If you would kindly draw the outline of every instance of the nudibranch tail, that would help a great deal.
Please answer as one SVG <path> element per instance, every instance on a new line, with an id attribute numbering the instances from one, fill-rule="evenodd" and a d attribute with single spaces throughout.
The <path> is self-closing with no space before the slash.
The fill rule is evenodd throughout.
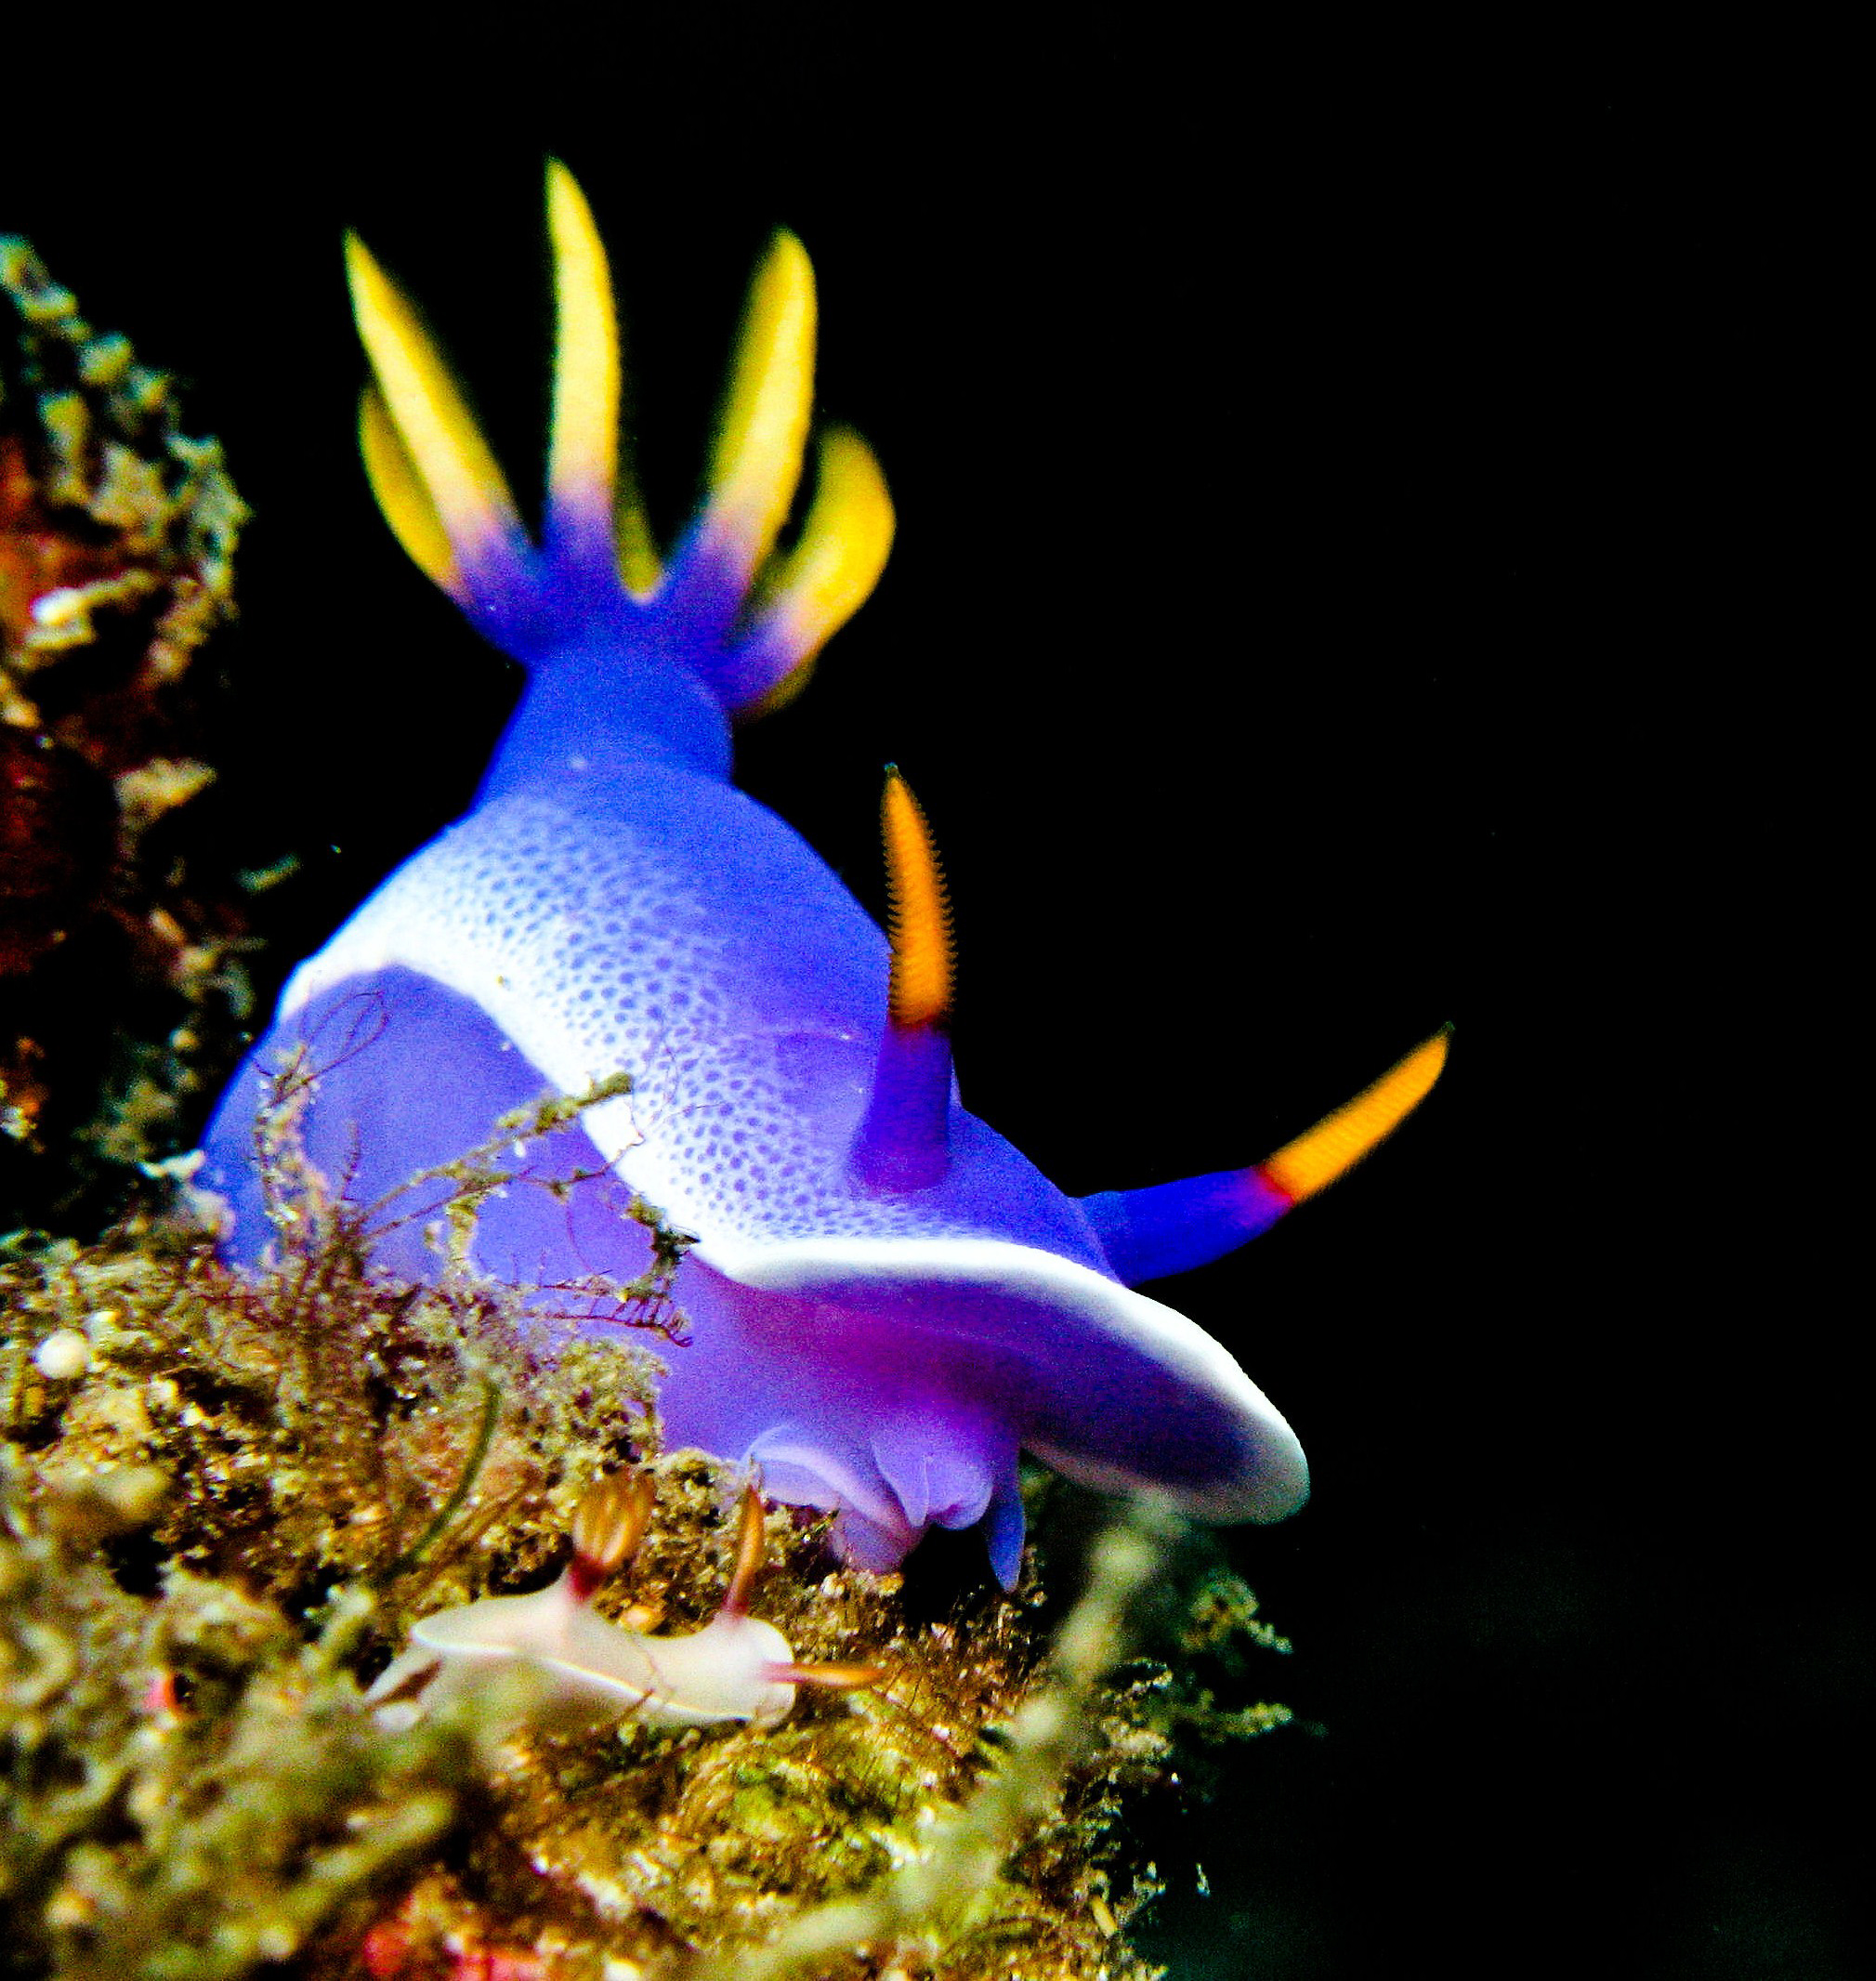
<path id="1" fill-rule="evenodd" d="M 948 1033 L 953 991 L 954 951 L 949 901 L 932 835 L 921 807 L 896 766 L 888 766 L 881 809 L 888 881 L 890 960 L 886 1025 L 881 1040 L 868 1106 L 853 1147 L 852 1168 L 862 1187 L 881 1192 L 927 1188 L 943 1178 L 949 1163 L 949 1122 L 952 1087 L 952 1061 Z"/>
<path id="2" fill-rule="evenodd" d="M 1130 1191 L 1100 1193 L 1082 1200 L 1117 1275 L 1128 1285 L 1181 1272 L 1223 1256 L 1269 1227 L 1292 1208 L 1325 1188 L 1377 1147 L 1429 1093 L 1447 1062 L 1450 1026 L 1433 1035 L 1348 1103 L 1257 1165 Z"/>

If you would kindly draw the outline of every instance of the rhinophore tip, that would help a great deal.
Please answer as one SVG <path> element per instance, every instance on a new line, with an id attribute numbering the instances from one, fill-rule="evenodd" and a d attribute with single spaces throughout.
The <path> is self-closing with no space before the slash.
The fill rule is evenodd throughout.
<path id="1" fill-rule="evenodd" d="M 1364 1091 L 1257 1166 L 1259 1174 L 1294 1204 L 1309 1198 L 1340 1177 L 1388 1136 L 1433 1088 L 1447 1061 L 1451 1027 L 1448 1024 Z"/>
<path id="2" fill-rule="evenodd" d="M 951 909 L 935 843 L 923 810 L 897 766 L 888 764 L 882 803 L 882 828 L 886 858 L 892 956 L 888 1005 L 892 1023 L 899 1028 L 947 1026 L 951 1017 L 953 990 L 954 953 Z"/>
<path id="3" fill-rule="evenodd" d="M 574 1595 L 583 1601 L 602 1581 L 635 1557 L 648 1528 L 655 1495 L 655 1484 L 649 1474 L 613 1474 L 598 1481 L 585 1493 L 576 1512 L 572 1531 L 574 1553 L 568 1573 Z"/>
<path id="4" fill-rule="evenodd" d="M 948 1030 L 952 1003 L 953 951 L 949 903 L 929 826 L 897 766 L 888 766 L 881 812 L 888 880 L 890 962 L 887 1028 L 882 1037 L 869 1105 L 855 1143 L 851 1166 L 861 1187 L 882 1193 L 930 1188 L 948 1171 L 952 1069 Z"/>
<path id="5" fill-rule="evenodd" d="M 1318 1193 L 1348 1171 L 1391 1133 L 1431 1090 L 1446 1063 L 1450 1026 L 1435 1034 L 1349 1102 L 1259 1164 L 1129 1191 L 1102 1193 L 1082 1200 L 1116 1272 L 1128 1285 L 1208 1264 L 1267 1229 L 1294 1206 Z"/>

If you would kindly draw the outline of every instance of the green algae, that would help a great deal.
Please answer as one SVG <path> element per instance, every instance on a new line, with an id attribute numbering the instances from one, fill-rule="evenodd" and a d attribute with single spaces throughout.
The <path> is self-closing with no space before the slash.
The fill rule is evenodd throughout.
<path id="1" fill-rule="evenodd" d="M 257 1277 L 232 1272 L 187 1227 L 153 1221 L 90 1246 L 47 1241 L 0 1266 L 9 1332 L 0 1358 L 6 1520 L 0 1553 L 0 1738 L 7 1765 L 0 1895 L 21 1924 L 7 1955 L 16 1973 L 247 1974 L 272 1962 L 307 1974 L 447 1973 L 463 1947 L 495 1949 L 542 1974 L 677 1975 L 1145 1977 L 1123 1930 L 1155 1885 L 1129 1864 L 1116 1819 L 1130 1792 L 1165 1779 L 1175 1724 L 1206 1712 L 1164 1665 L 1125 1661 L 1141 1586 L 1163 1605 L 1169 1516 L 1145 1509 L 1094 1546 L 1083 1596 L 1051 1636 L 1036 1551 L 1014 1596 L 981 1586 L 937 1622 L 912 1617 L 900 1581 L 838 1566 L 821 1517 L 774 1508 L 754 1604 L 807 1660 L 877 1660 L 886 1674 L 872 1690 L 802 1699 L 783 1725 L 496 1738 L 497 1702 L 387 1734 L 362 1706 L 362 1687 L 430 1610 L 543 1583 L 563 1565 L 572 1507 L 600 1472 L 640 1464 L 658 1481 L 655 1517 L 628 1584 L 600 1592 L 601 1611 L 640 1628 L 693 1628 L 715 1610 L 730 1567 L 738 1470 L 695 1452 L 660 1450 L 655 1407 L 659 1325 L 547 1349 L 513 1291 L 465 1281 L 405 1288 L 370 1275 L 352 1228 L 307 1214 L 277 1266 Z M 1246 1641 L 1247 1600 L 1211 1579 L 1180 1612 L 1205 1645 Z"/>
<path id="2" fill-rule="evenodd" d="M 28 1470 L 10 1459 L 5 1481 L 8 1535 L 0 1541 L 0 1727 L 10 1764 L 0 1896 L 13 1922 L 5 1960 L 8 1971 L 78 1975 L 237 1976 L 294 1954 L 353 1896 L 436 1843 L 456 1817 L 473 1783 L 474 1751 L 462 1726 L 443 1721 L 394 1742 L 360 1711 L 357 1684 L 343 1667 L 372 1607 L 360 1594 L 328 1603 L 322 1625 L 309 1639 L 277 1608 L 229 1583 L 170 1571 L 154 1599 L 129 1594 L 103 1563 L 70 1544 L 56 1515 L 36 1520 Z"/>

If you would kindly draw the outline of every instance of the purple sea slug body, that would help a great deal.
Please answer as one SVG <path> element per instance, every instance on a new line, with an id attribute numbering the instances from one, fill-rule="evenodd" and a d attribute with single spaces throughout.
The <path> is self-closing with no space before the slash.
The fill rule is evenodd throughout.
<path id="1" fill-rule="evenodd" d="M 730 726 L 796 693 L 822 644 L 865 598 L 886 558 L 893 513 L 872 453 L 847 431 L 821 435 L 817 490 L 794 550 L 775 554 L 807 439 L 816 304 L 807 257 L 784 233 L 757 274 L 704 509 L 661 562 L 618 460 L 620 378 L 610 276 L 584 197 L 558 164 L 548 171 L 559 331 L 546 505 L 537 543 L 413 310 L 357 241 L 348 249 L 355 308 L 374 374 L 361 427 L 372 485 L 401 544 L 485 636 L 528 669 L 527 689 L 469 812 L 396 872 L 287 984 L 276 1017 L 217 1109 L 200 1180 L 228 1202 L 227 1254 L 256 1263 L 270 1242 L 254 1133 L 274 1078 L 300 1052 L 322 1071 L 303 1121 L 308 1156 L 363 1204 L 490 1141 L 499 1119 L 551 1092 L 576 1096 L 623 1071 L 632 1083 L 513 1158 L 514 1183 L 484 1206 L 473 1240 L 480 1268 L 529 1288 L 644 1271 L 647 1234 L 624 1211 L 635 1193 L 695 1239 L 675 1283 L 689 1330 L 660 1396 L 666 1439 L 755 1464 L 770 1496 L 837 1510 L 836 1537 L 851 1560 L 891 1567 L 928 1526 L 982 1526 L 996 1573 L 1013 1582 L 1021 1552 L 1020 1449 L 1096 1488 L 1155 1487 L 1206 1520 L 1276 1520 L 1302 1503 L 1307 1473 L 1293 1432 L 1218 1342 L 1135 1285 L 1222 1256 L 1359 1160 L 1433 1085 L 1447 1048 L 1437 1034 L 1351 1104 L 1262 1164 L 1147 1189 L 1071 1200 L 960 1102 L 951 1066 L 949 920 L 931 837 L 907 787 L 889 773 L 885 811 L 895 928 L 883 933 L 807 844 L 730 782 Z M 415 1279 L 439 1271 L 420 1214 L 380 1234 L 376 1262 Z"/>

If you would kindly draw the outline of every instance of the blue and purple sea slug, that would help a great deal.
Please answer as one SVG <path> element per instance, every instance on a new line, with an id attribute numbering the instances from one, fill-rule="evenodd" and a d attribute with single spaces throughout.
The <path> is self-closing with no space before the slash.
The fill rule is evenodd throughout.
<path id="1" fill-rule="evenodd" d="M 672 1346 L 660 1405 L 666 1440 L 754 1463 L 771 1497 L 836 1510 L 837 1541 L 862 1566 L 895 1565 L 926 1528 L 983 1525 L 992 1566 L 1009 1584 L 1020 1560 L 1019 1450 L 1095 1488 L 1155 1487 L 1202 1519 L 1274 1521 L 1302 1503 L 1307 1473 L 1296 1436 L 1223 1345 L 1135 1286 L 1222 1256 L 1359 1160 L 1433 1085 L 1447 1048 L 1437 1034 L 1348 1106 L 1260 1165 L 1149 1188 L 1070 1200 L 959 1100 L 948 1037 L 952 955 L 943 886 L 927 826 L 904 781 L 888 772 L 884 810 L 894 926 L 883 932 L 800 835 L 731 783 L 730 728 L 795 694 L 825 641 L 868 596 L 887 557 L 894 518 L 874 458 L 850 431 L 820 434 L 817 488 L 794 549 L 777 552 L 808 440 L 815 327 L 813 273 L 798 242 L 780 235 L 755 279 L 703 508 L 667 558 L 660 558 L 621 461 L 619 348 L 609 270 L 584 198 L 558 164 L 547 177 L 558 332 L 546 502 L 537 542 L 417 316 L 359 242 L 348 243 L 353 304 L 375 379 L 363 397 L 361 443 L 374 492 L 402 545 L 484 636 L 527 668 L 527 688 L 468 813 L 400 867 L 287 983 L 275 1018 L 216 1109 L 199 1181 L 226 1200 L 225 1254 L 258 1264 L 273 1240 L 256 1148 L 272 1082 L 296 1058 L 323 1068 L 300 1124 L 308 1159 L 360 1205 L 491 1142 L 498 1122 L 548 1094 L 577 1097 L 623 1073 L 631 1083 L 511 1154 L 512 1183 L 484 1202 L 472 1242 L 481 1270 L 531 1289 L 643 1273 L 649 1240 L 634 1196 L 695 1239 L 675 1279 L 689 1345 Z M 407 1211 L 374 1241 L 377 1266 L 417 1280 L 439 1275 L 436 1227 Z"/>

